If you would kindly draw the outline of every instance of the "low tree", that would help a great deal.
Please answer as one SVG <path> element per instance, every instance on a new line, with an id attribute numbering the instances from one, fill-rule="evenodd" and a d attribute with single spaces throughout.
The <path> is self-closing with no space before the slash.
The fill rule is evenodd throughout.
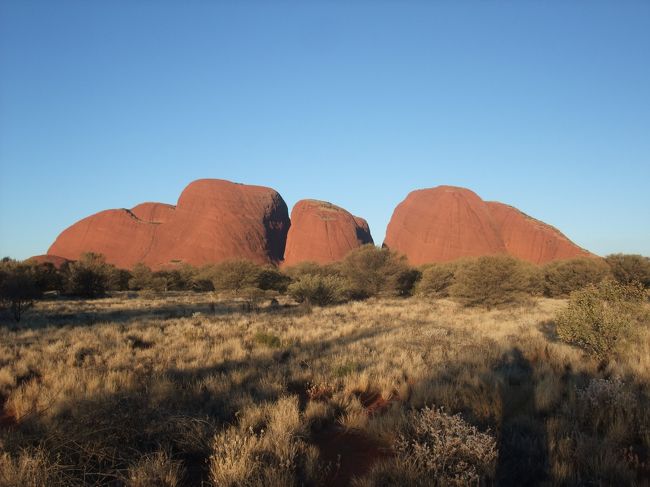
<path id="1" fill-rule="evenodd" d="M 106 263 L 104 255 L 90 252 L 82 254 L 80 259 L 70 264 L 68 272 L 68 292 L 73 295 L 88 298 L 94 298 L 103 296 L 110 285 L 111 279 L 115 269 L 114 267 Z"/>
<path id="2" fill-rule="evenodd" d="M 564 297 L 569 295 L 573 291 L 578 290 L 592 284 L 597 284 L 610 275 L 610 268 L 602 258 L 581 258 L 552 262 L 545 265 L 543 269 L 544 277 L 544 294 L 549 297 Z"/>
<path id="3" fill-rule="evenodd" d="M 153 278 L 153 274 L 151 270 L 148 266 L 143 263 L 137 263 L 131 271 L 131 277 L 129 280 L 128 285 L 129 289 L 136 290 L 149 289 Z"/>
<path id="4" fill-rule="evenodd" d="M 510 256 L 502 255 L 480 257 L 459 263 L 456 271 L 453 284 L 450 288 L 450 295 L 469 306 L 484 306 L 488 308 L 501 305 L 523 302 L 530 293 L 530 265 Z"/>
<path id="5" fill-rule="evenodd" d="M 288 286 L 288 292 L 297 302 L 322 306 L 343 302 L 347 300 L 348 293 L 345 280 L 338 276 L 330 275 L 304 274 Z"/>
<path id="6" fill-rule="evenodd" d="M 380 295 L 398 295 L 402 296 L 409 295 L 420 273 L 409 267 L 405 256 L 400 255 L 386 248 L 378 248 L 371 244 L 368 244 L 351 251 L 340 264 L 341 275 L 348 281 L 349 287 L 354 297 L 363 298 Z"/>
<path id="7" fill-rule="evenodd" d="M 454 276 L 457 267 L 456 263 L 438 263 L 428 265 L 421 269 L 421 278 L 418 282 L 415 289 L 416 294 L 423 296 L 439 298 L 449 296 L 449 287 L 453 284 Z"/>
<path id="8" fill-rule="evenodd" d="M 287 288 L 291 281 L 291 278 L 286 274 L 279 270 L 277 267 L 269 265 L 264 267 L 261 269 L 257 279 L 259 288 L 263 290 L 271 290 L 276 291 L 279 293 L 283 293 L 287 291 Z"/>
<path id="9" fill-rule="evenodd" d="M 650 288 L 650 258 L 641 255 L 629 254 L 618 254 L 609 255 L 604 259 L 610 268 L 614 278 L 621 284 L 630 284 L 637 282 L 646 288 Z"/>
<path id="10" fill-rule="evenodd" d="M 0 266 L 0 305 L 4 308 L 9 308 L 15 321 L 20 321 L 23 313 L 32 307 L 35 300 L 41 297 L 43 293 L 43 285 L 35 271 L 36 267 L 32 265 L 6 260 Z"/>
<path id="11" fill-rule="evenodd" d="M 623 343 L 634 333 L 636 326 L 642 317 L 642 302 L 646 294 L 641 285 L 637 283 L 626 285 L 621 284 L 613 280 L 604 280 L 597 285 L 591 284 L 584 288 L 571 293 L 567 308 L 558 315 L 556 319 L 558 337 L 565 342 L 582 348 L 588 355 L 601 360 L 608 360 L 615 353 L 620 350 Z"/>
<path id="12" fill-rule="evenodd" d="M 252 262 L 247 260 L 232 260 L 217 264 L 211 267 L 208 272 L 215 291 L 232 293 L 237 297 L 244 289 L 251 288 L 259 288 L 259 279 L 261 272 L 261 267 Z"/>

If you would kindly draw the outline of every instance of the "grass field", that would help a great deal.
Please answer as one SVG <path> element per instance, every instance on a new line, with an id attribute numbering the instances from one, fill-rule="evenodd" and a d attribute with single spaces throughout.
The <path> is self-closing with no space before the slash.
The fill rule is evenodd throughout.
<path id="1" fill-rule="evenodd" d="M 140 297 L 126 294 L 94 301 L 56 300 L 41 302 L 17 325 L 4 316 L 0 327 L 0 486 L 91 485 L 170 486 L 179 485 L 359 485 L 648 485 L 650 481 L 650 329 L 642 328 L 623 357 L 600 364 L 555 338 L 553 318 L 566 301 L 537 298 L 525 306 L 492 310 L 464 308 L 450 300 L 393 299 L 371 300 L 320 309 L 283 303 L 246 313 L 236 301 L 215 301 L 211 293 Z"/>

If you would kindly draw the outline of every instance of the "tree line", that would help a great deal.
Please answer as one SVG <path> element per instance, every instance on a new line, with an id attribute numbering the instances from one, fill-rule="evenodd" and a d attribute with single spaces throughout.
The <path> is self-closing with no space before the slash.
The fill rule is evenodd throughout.
<path id="1" fill-rule="evenodd" d="M 137 291 L 141 293 L 163 293 L 173 291 L 214 292 L 243 299 L 252 309 L 261 299 L 269 299 L 281 294 L 290 296 L 297 302 L 322 306 L 379 296 L 405 296 L 417 295 L 430 298 L 451 297 L 466 305 L 490 307 L 519 302 L 533 296 L 564 297 L 577 290 L 609 279 L 625 285 L 636 283 L 643 288 L 650 288 L 650 258 L 638 255 L 614 254 L 603 258 L 583 258 L 554 262 L 539 267 L 503 254 L 427 265 L 416 268 L 409 265 L 405 257 L 385 248 L 366 245 L 349 253 L 341 262 L 325 265 L 307 262 L 283 269 L 270 265 L 260 265 L 244 260 L 235 260 L 199 267 L 182 264 L 171 269 L 154 271 L 142 263 L 130 270 L 120 269 L 107 263 L 101 254 L 85 253 L 79 260 L 67 263 L 58 268 L 50 263 L 20 262 L 7 258 L 0 261 L 0 306 L 10 311 L 16 322 L 37 300 L 52 294 L 58 294 L 89 299 L 103 296 L 112 291 Z"/>

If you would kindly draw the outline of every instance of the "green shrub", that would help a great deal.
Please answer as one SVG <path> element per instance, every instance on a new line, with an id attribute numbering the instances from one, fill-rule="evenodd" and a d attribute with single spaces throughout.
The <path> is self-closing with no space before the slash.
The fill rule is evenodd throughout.
<path id="1" fill-rule="evenodd" d="M 255 334 L 253 338 L 254 342 L 271 348 L 277 348 L 281 347 L 282 343 L 280 337 L 271 333 L 259 331 Z"/>
<path id="2" fill-rule="evenodd" d="M 486 256 L 457 263 L 457 269 L 455 273 L 454 281 L 449 291 L 451 296 L 458 299 L 466 305 L 471 306 L 484 306 L 488 308 L 499 305 L 523 302 L 530 293 L 531 269 L 529 264 L 509 256 L 503 255 L 494 256 Z"/>
<path id="3" fill-rule="evenodd" d="M 637 282 L 646 288 L 650 288 L 650 258 L 645 256 L 628 254 L 613 254 L 607 256 L 605 259 L 610 268 L 614 278 L 621 284 L 629 284 Z"/>
<path id="4" fill-rule="evenodd" d="M 275 267 L 270 265 L 261 269 L 258 279 L 258 287 L 263 290 L 272 290 L 281 293 L 286 292 L 291 279 L 288 275 L 282 272 Z"/>
<path id="5" fill-rule="evenodd" d="M 575 291 L 571 294 L 567 308 L 558 315 L 556 319 L 558 337 L 565 342 L 580 347 L 589 355 L 602 360 L 606 360 L 619 350 L 622 345 L 634 331 L 642 312 L 642 301 L 645 295 L 643 288 L 639 284 L 623 285 L 611 280 L 607 280 L 596 285 L 592 284 L 581 290 Z"/>
<path id="6" fill-rule="evenodd" d="M 111 278 L 115 268 L 106 263 L 103 255 L 94 253 L 84 253 L 80 259 L 70 264 L 68 271 L 68 292 L 73 295 L 88 298 L 94 298 L 104 295 L 110 284 Z"/>
<path id="7" fill-rule="evenodd" d="M 335 276 L 341 276 L 341 272 L 338 265 L 336 264 L 321 265 L 317 263 L 308 261 L 296 264 L 290 267 L 285 268 L 284 271 L 289 278 L 294 281 L 298 280 L 302 276 L 306 275 Z"/>
<path id="8" fill-rule="evenodd" d="M 59 291 L 63 290 L 65 281 L 64 280 L 64 274 L 58 270 L 53 264 L 48 262 L 42 263 L 33 263 L 29 261 L 25 263 L 32 267 L 32 271 L 37 282 L 37 287 L 43 291 Z"/>
<path id="9" fill-rule="evenodd" d="M 543 270 L 544 274 L 544 294 L 549 297 L 560 297 L 567 296 L 573 291 L 578 290 L 590 284 L 597 284 L 610 275 L 609 267 L 604 260 L 595 258 L 580 258 L 568 260 L 558 261 L 550 263 L 544 266 Z"/>
<path id="10" fill-rule="evenodd" d="M 432 264 L 425 267 L 421 270 L 421 278 L 418 282 L 415 289 L 416 294 L 431 297 L 449 297 L 449 287 L 453 284 L 454 276 L 457 267 L 456 263 L 440 263 L 438 264 Z"/>
<path id="11" fill-rule="evenodd" d="M 419 275 L 415 270 L 408 266 L 406 258 L 386 248 L 379 249 L 370 243 L 351 251 L 340 264 L 341 273 L 348 282 L 354 297 L 362 298 L 381 295 L 409 295 Z"/>
<path id="12" fill-rule="evenodd" d="M 208 274 L 215 291 L 228 292 L 238 295 L 245 289 L 256 288 L 258 287 L 261 270 L 260 266 L 250 261 L 244 260 L 233 260 L 223 262 L 213 266 L 208 269 Z"/>
<path id="13" fill-rule="evenodd" d="M 108 288 L 109 290 L 118 291 L 125 291 L 129 290 L 129 282 L 132 277 L 131 271 L 124 269 L 119 269 L 111 266 L 111 270 L 109 279 Z"/>
<path id="14" fill-rule="evenodd" d="M 132 276 L 128 283 L 129 289 L 135 290 L 139 290 L 146 289 L 150 288 L 153 277 L 153 273 L 149 267 L 142 263 L 137 263 L 133 268 L 131 272 Z"/>
<path id="15" fill-rule="evenodd" d="M 337 276 L 324 276 L 320 275 L 304 274 L 294 282 L 288 286 L 288 294 L 300 303 L 313 304 L 321 306 L 338 303 L 347 300 L 347 296 L 348 292 L 345 280 Z"/>

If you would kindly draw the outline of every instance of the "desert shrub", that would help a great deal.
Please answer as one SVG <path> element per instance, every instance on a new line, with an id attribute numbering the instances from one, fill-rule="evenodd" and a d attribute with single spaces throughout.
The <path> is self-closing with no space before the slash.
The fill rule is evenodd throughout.
<path id="1" fill-rule="evenodd" d="M 130 467 L 128 473 L 128 479 L 126 483 L 127 487 L 174 487 L 181 486 L 184 474 L 184 470 L 181 461 L 172 459 L 168 453 L 164 452 L 156 452 L 156 453 L 143 456 L 138 460 L 136 464 Z"/>
<path id="2" fill-rule="evenodd" d="M 137 263 L 133 268 L 131 272 L 132 276 L 128 283 L 129 289 L 136 290 L 148 289 L 150 285 L 153 278 L 153 273 L 149 267 L 142 263 Z"/>
<path id="3" fill-rule="evenodd" d="M 299 303 L 312 304 L 322 306 L 343 302 L 347 300 L 348 290 L 345 280 L 338 276 L 332 275 L 304 274 L 288 286 L 288 294 Z"/>
<path id="4" fill-rule="evenodd" d="M 94 298 L 104 295 L 110 284 L 111 278 L 115 268 L 106 263 L 103 255 L 94 253 L 84 253 L 80 259 L 70 264 L 68 271 L 68 281 L 67 290 L 69 294 L 89 298 Z"/>
<path id="5" fill-rule="evenodd" d="M 544 294 L 549 297 L 557 297 L 568 296 L 571 292 L 582 288 L 590 284 L 597 284 L 610 274 L 609 266 L 601 259 L 593 258 L 578 258 L 574 259 L 552 262 L 544 266 L 543 270 L 544 274 Z"/>
<path id="6" fill-rule="evenodd" d="M 646 288 L 650 288 L 650 258 L 645 256 L 629 254 L 614 254 L 606 256 L 605 260 L 611 270 L 613 276 L 620 284 L 629 284 L 637 282 Z"/>
<path id="7" fill-rule="evenodd" d="M 214 287 L 215 291 L 228 292 L 238 295 L 245 289 L 250 288 L 257 288 L 261 271 L 261 267 L 254 263 L 246 260 L 232 260 L 220 263 L 211 267 L 209 271 L 210 279 Z"/>
<path id="8" fill-rule="evenodd" d="M 20 321 L 22 314 L 33 306 L 35 300 L 42 296 L 43 291 L 42 287 L 43 283 L 39 281 L 38 276 L 36 271 L 37 267 L 27 264 L 9 261 L 5 262 L 0 265 L 0 305 L 4 308 L 9 308 L 15 321 Z"/>
<path id="9" fill-rule="evenodd" d="M 115 291 L 125 291 L 129 290 L 129 282 L 132 276 L 131 272 L 126 269 L 121 269 L 111 266 L 111 270 L 108 285 L 108 290 Z"/>
<path id="10" fill-rule="evenodd" d="M 366 483 L 360 485 L 395 485 L 418 486 L 443 485 L 482 485 L 494 478 L 497 458 L 497 447 L 495 438 L 490 433 L 483 433 L 463 420 L 460 415 L 449 415 L 440 410 L 427 408 L 420 411 L 411 412 L 404 428 L 394 444 L 395 457 L 372 470 Z"/>
<path id="11" fill-rule="evenodd" d="M 272 290 L 281 293 L 286 292 L 291 279 L 288 275 L 282 272 L 274 266 L 267 266 L 262 268 L 258 276 L 257 283 L 258 287 L 263 290 Z"/>
<path id="12" fill-rule="evenodd" d="M 282 342 L 280 337 L 272 333 L 260 331 L 254 335 L 253 339 L 255 343 L 266 346 L 270 348 L 278 348 L 281 346 Z"/>
<path id="13" fill-rule="evenodd" d="M 37 286 L 40 289 L 44 292 L 49 291 L 59 291 L 63 289 L 65 280 L 64 279 L 64 274 L 58 270 L 53 264 L 48 262 L 40 263 L 36 263 L 26 262 L 32 266 L 32 271 L 36 280 Z"/>
<path id="14" fill-rule="evenodd" d="M 419 275 L 416 271 L 408 266 L 405 256 L 398 255 L 397 253 L 386 248 L 378 248 L 371 244 L 368 244 L 351 251 L 340 264 L 341 272 L 348 282 L 351 291 L 355 297 L 362 298 L 381 295 L 409 295 Z"/>
<path id="15" fill-rule="evenodd" d="M 633 332 L 642 312 L 642 301 L 645 295 L 643 288 L 639 285 L 622 285 L 612 280 L 607 280 L 595 285 L 591 284 L 587 288 L 572 292 L 567 308 L 556 317 L 558 338 L 581 348 L 589 355 L 602 360 L 608 359 L 621 348 L 622 344 Z"/>
<path id="16" fill-rule="evenodd" d="M 177 282 L 175 285 L 178 290 L 187 290 L 200 291 L 202 290 L 198 282 L 197 276 L 200 270 L 190 264 L 184 263 L 174 270 L 174 273 L 177 277 Z"/>
<path id="17" fill-rule="evenodd" d="M 267 410 L 261 419 L 266 427 L 257 432 L 250 428 L 246 430 L 234 427 L 229 428 L 215 436 L 213 446 L 213 453 L 210 459 L 210 478 L 214 485 L 228 487 L 251 487 L 264 486 L 277 487 L 293 485 L 321 485 L 323 480 L 316 448 L 303 441 L 300 436 L 300 421 L 297 401 L 295 397 L 281 399 Z"/>
<path id="18" fill-rule="evenodd" d="M 44 448 L 24 449 L 15 457 L 10 456 L 9 453 L 4 453 L 0 452 L 0 486 L 5 487 L 34 487 L 60 485 L 64 485 L 63 467 L 57 463 L 51 461 Z"/>
<path id="19" fill-rule="evenodd" d="M 435 297 L 445 297 L 449 296 L 449 289 L 453 282 L 456 268 L 456 263 L 440 263 L 438 264 L 432 264 L 425 267 L 421 270 L 421 278 L 418 282 L 415 289 L 416 294 L 424 296 Z"/>
<path id="20" fill-rule="evenodd" d="M 283 269 L 284 273 L 292 280 L 298 280 L 302 275 L 341 276 L 341 272 L 337 264 L 333 264 L 321 265 L 315 262 L 310 262 L 308 261 L 299 263 L 287 268 Z"/>
<path id="21" fill-rule="evenodd" d="M 530 265 L 512 257 L 503 255 L 495 255 L 476 258 L 458 263 L 453 283 L 449 291 L 451 296 L 460 300 L 468 306 L 484 306 L 488 308 L 501 305 L 522 302 L 530 293 Z"/>

